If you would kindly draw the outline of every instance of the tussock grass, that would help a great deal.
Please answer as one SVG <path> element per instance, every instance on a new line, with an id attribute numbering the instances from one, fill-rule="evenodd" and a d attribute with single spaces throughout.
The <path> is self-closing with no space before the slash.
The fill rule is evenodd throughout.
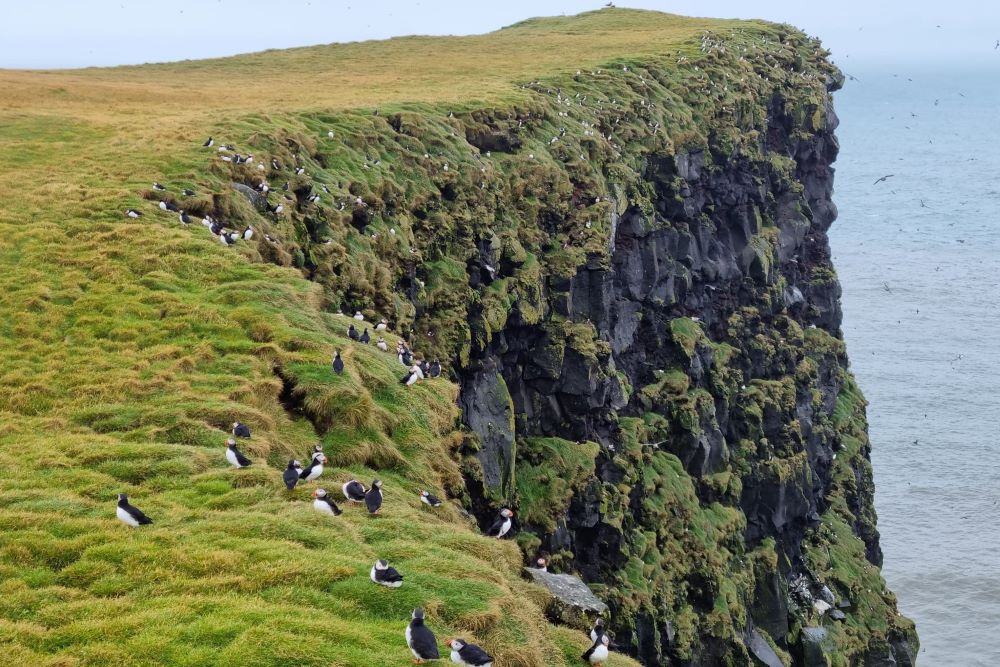
<path id="1" fill-rule="evenodd" d="M 286 138 L 315 154 L 318 140 L 284 114 L 309 112 L 313 121 L 356 136 L 354 151 L 365 151 L 364 127 L 340 127 L 336 109 L 408 104 L 410 124 L 428 122 L 418 111 L 437 105 L 469 106 L 475 100 L 515 101 L 524 97 L 513 82 L 623 57 L 673 51 L 703 28 L 729 24 L 650 13 L 606 11 L 570 19 L 534 20 L 486 36 L 456 38 L 413 38 L 272 52 L 211 61 L 65 72 L 0 72 L 0 322 L 0 645 L 10 665 L 410 665 L 402 634 L 412 607 L 422 605 L 440 638 L 461 635 L 488 646 L 503 667 L 575 664 L 587 638 L 545 624 L 539 602 L 519 578 L 521 556 L 515 544 L 482 538 L 454 502 L 432 512 L 417 501 L 418 489 L 460 489 L 455 386 L 441 378 L 407 389 L 397 383 L 402 370 L 392 355 L 350 344 L 344 333 L 349 320 L 323 311 L 328 294 L 293 268 L 296 258 L 282 248 L 248 245 L 225 249 L 198 225 L 181 229 L 174 216 L 153 211 L 135 222 L 121 215 L 127 206 L 148 210 L 151 180 L 170 183 L 169 199 L 191 213 L 238 217 L 246 203 L 228 193 L 229 172 L 205 165 L 204 136 L 222 130 L 265 144 L 287 165 L 292 159 Z M 288 457 L 304 458 L 317 440 L 323 442 L 333 464 L 319 483 L 334 491 L 349 477 L 385 479 L 384 515 L 374 519 L 355 506 L 336 519 L 319 515 L 309 505 L 312 483 L 287 493 L 279 478 Z M 366 255 L 405 257 L 413 243 L 409 224 L 403 235 L 321 247 L 311 259 L 318 264 L 356 255 L 354 282 L 379 295 L 392 277 Z M 236 419 L 253 425 L 253 439 L 240 444 L 255 465 L 234 471 L 223 460 L 225 432 Z M 389 558 L 407 577 L 403 589 L 391 592 L 370 584 L 367 568 L 377 557 Z M 118 492 L 126 492 L 156 523 L 131 531 L 113 519 Z M 442 261 L 430 284 L 443 308 L 448 308 L 447 283 L 465 270 Z M 395 299 L 374 300 L 379 309 L 412 319 L 412 305 Z M 339 378 L 328 370 L 333 349 L 344 349 L 349 371 Z M 281 372 L 302 410 L 285 410 Z M 257 232 L 289 233 L 290 221 L 277 219 Z M 177 194 L 182 186 L 199 192 L 191 199 Z M 394 146 L 368 147 L 387 157 Z M 635 664 L 616 656 L 610 667 Z M 385 193 L 361 191 L 374 202 Z"/>

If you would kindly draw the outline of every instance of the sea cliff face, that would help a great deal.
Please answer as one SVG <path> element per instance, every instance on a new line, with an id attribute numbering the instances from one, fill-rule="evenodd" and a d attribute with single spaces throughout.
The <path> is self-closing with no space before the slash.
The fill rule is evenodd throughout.
<path id="1" fill-rule="evenodd" d="M 881 577 L 864 401 L 851 376 L 840 329 L 840 293 L 826 234 L 837 213 L 832 199 L 837 120 L 830 97 L 842 80 L 818 44 L 786 26 L 748 25 L 705 35 L 682 51 L 611 63 L 524 84 L 509 103 L 298 116 L 279 132 L 261 122 L 249 140 L 257 149 L 337 183 L 331 202 L 315 207 L 306 180 L 289 183 L 296 199 L 280 216 L 251 210 L 237 197 L 212 202 L 213 210 L 253 222 L 276 241 L 260 245 L 260 258 L 297 267 L 324 287 L 329 307 L 388 317 L 422 355 L 441 358 L 460 385 L 459 403 L 467 436 L 455 449 L 465 480 L 452 488 L 484 526 L 504 504 L 517 510 L 517 539 L 528 563 L 545 553 L 556 570 L 579 573 L 609 606 L 616 645 L 648 665 L 913 665 L 919 642 Z M 254 184 L 253 170 L 219 165 L 235 183 Z M 338 138 L 335 147 L 315 141 L 329 130 Z"/>

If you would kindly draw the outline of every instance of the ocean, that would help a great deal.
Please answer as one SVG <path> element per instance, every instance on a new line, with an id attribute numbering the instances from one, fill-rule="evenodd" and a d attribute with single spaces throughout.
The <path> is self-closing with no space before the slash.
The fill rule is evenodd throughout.
<path id="1" fill-rule="evenodd" d="M 915 621 L 922 644 L 917 663 L 922 667 L 1000 665 L 1000 398 L 1000 55 L 992 69 L 978 71 L 907 69 L 847 71 L 858 77 L 835 95 L 841 151 L 836 167 L 834 198 L 840 213 L 830 232 L 835 265 L 843 288 L 844 331 L 853 370 L 867 398 L 884 576 L 897 596 L 901 612 Z"/>

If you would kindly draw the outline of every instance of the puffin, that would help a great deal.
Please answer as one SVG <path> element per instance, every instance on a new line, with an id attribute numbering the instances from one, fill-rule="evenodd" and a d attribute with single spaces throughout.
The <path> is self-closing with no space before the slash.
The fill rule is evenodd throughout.
<path id="1" fill-rule="evenodd" d="M 345 483 L 342 488 L 343 495 L 349 502 L 360 503 L 365 501 L 367 491 L 363 484 L 353 479 Z"/>
<path id="2" fill-rule="evenodd" d="M 388 351 L 388 345 L 384 339 L 384 338 L 380 336 L 376 344 L 376 345 L 381 351 L 386 352 Z"/>
<path id="3" fill-rule="evenodd" d="M 472 667 L 492 667 L 494 658 L 477 645 L 468 643 L 461 639 L 453 639 L 446 642 L 451 650 L 451 660 L 456 663 Z"/>
<path id="4" fill-rule="evenodd" d="M 191 223 L 191 219 L 189 215 L 182 209 L 179 213 L 178 219 L 181 223 L 186 225 Z"/>
<path id="5" fill-rule="evenodd" d="M 248 241 L 253 237 L 254 231 L 249 225 L 243 232 L 242 235 L 243 240 Z"/>
<path id="6" fill-rule="evenodd" d="M 420 498 L 423 503 L 428 505 L 432 507 L 439 507 L 442 505 L 442 501 L 438 498 L 427 491 L 423 489 L 420 493 Z"/>
<path id="7" fill-rule="evenodd" d="M 599 667 L 608 659 L 609 651 L 608 647 L 610 642 L 608 635 L 601 633 L 599 637 L 594 640 L 594 644 L 581 656 L 583 660 L 589 661 L 590 664 Z"/>
<path id="8" fill-rule="evenodd" d="M 242 468 L 250 466 L 252 462 L 240 452 L 236 445 L 236 441 L 233 439 L 228 439 L 226 442 L 227 451 L 226 452 L 226 459 L 234 468 Z"/>
<path id="9" fill-rule="evenodd" d="M 297 460 L 289 460 L 287 467 L 283 475 L 283 480 L 286 486 L 289 491 L 293 490 L 297 484 L 300 478 L 300 474 L 302 470 L 302 464 Z"/>
<path id="10" fill-rule="evenodd" d="M 412 619 L 405 632 L 406 642 L 418 664 L 428 660 L 436 660 L 440 658 L 438 645 L 435 635 L 424 623 L 424 609 L 417 607 L 412 614 Z"/>
<path id="11" fill-rule="evenodd" d="M 138 218 L 143 216 L 142 212 L 135 209 L 128 208 L 125 213 L 128 217 L 133 218 Z"/>
<path id="12" fill-rule="evenodd" d="M 172 212 L 178 212 L 178 208 L 171 202 L 163 200 L 159 202 L 159 209 Z"/>
<path id="13" fill-rule="evenodd" d="M 488 530 L 487 534 L 495 537 L 499 539 L 503 538 L 509 531 L 512 525 L 512 519 L 514 512 L 507 508 L 501 509 L 497 519 Z"/>
<path id="14" fill-rule="evenodd" d="M 323 471 L 323 466 L 326 461 L 326 457 L 321 452 L 317 452 L 313 457 L 309 466 L 300 472 L 300 479 L 306 481 L 313 481 L 320 477 Z"/>
<path id="15" fill-rule="evenodd" d="M 134 527 L 151 524 L 154 522 L 140 510 L 129 503 L 127 494 L 121 493 L 118 498 L 116 514 L 118 519 L 127 525 Z"/>
<path id="16" fill-rule="evenodd" d="M 439 360 L 435 359 L 430 365 L 428 374 L 430 378 L 435 378 L 440 377 L 441 373 L 441 365 Z"/>
<path id="17" fill-rule="evenodd" d="M 600 635 L 604 634 L 604 622 L 602 618 L 598 617 L 595 621 L 594 625 L 589 635 L 592 641 L 592 642 L 596 642 Z"/>
<path id="18" fill-rule="evenodd" d="M 382 484 L 381 480 L 377 479 L 373 481 L 371 488 L 365 493 L 365 502 L 369 513 L 373 515 L 379 513 L 383 500 L 383 495 L 381 490 Z"/>
<path id="19" fill-rule="evenodd" d="M 407 374 L 400 379 L 400 384 L 407 386 L 411 386 L 417 382 L 423 375 L 418 365 L 414 364 L 410 368 Z"/>
<path id="20" fill-rule="evenodd" d="M 348 331 L 348 336 L 351 340 L 355 340 L 355 341 L 359 340 L 360 336 L 357 331 L 353 324 L 350 324 Z"/>
<path id="21" fill-rule="evenodd" d="M 164 186 L 158 182 L 153 182 L 152 184 L 152 188 L 159 191 L 166 191 L 166 190 L 165 186 Z"/>
<path id="22" fill-rule="evenodd" d="M 536 569 L 537 569 L 543 572 L 547 572 L 547 560 L 543 557 L 539 557 L 536 561 Z"/>
<path id="23" fill-rule="evenodd" d="M 367 327 L 365 327 L 362 334 L 359 338 L 359 342 L 364 344 L 368 344 L 371 339 Z"/>
<path id="24" fill-rule="evenodd" d="M 339 351 L 336 351 L 334 358 L 332 362 L 332 368 L 335 373 L 339 375 L 343 373 L 344 369 L 344 363 L 342 359 Z"/>
<path id="25" fill-rule="evenodd" d="M 182 190 L 183 195 L 187 197 L 191 197 L 195 195 L 196 193 L 192 190 L 188 188 L 186 188 Z"/>
<path id="26" fill-rule="evenodd" d="M 402 586 L 403 580 L 403 576 L 394 568 L 390 566 L 386 560 L 377 560 L 373 566 L 370 573 L 370 577 L 373 582 L 391 588 L 398 588 Z"/>
<path id="27" fill-rule="evenodd" d="M 313 503 L 314 509 L 322 513 L 330 514 L 336 516 L 342 515 L 342 511 L 328 495 L 326 491 L 321 488 L 316 488 L 312 494 L 315 499 Z"/>
<path id="28" fill-rule="evenodd" d="M 388 325 L 388 321 L 384 318 L 382 318 L 375 328 L 378 331 L 383 331 L 387 330 Z"/>
<path id="29" fill-rule="evenodd" d="M 362 321 L 364 320 L 364 316 L 363 315 L 360 311 L 356 311 L 356 312 L 352 318 L 358 321 Z"/>
<path id="30" fill-rule="evenodd" d="M 214 144 L 214 140 L 212 136 L 209 136 L 205 142 L 202 145 L 203 148 L 208 148 L 213 146 Z"/>
<path id="31" fill-rule="evenodd" d="M 247 438 L 251 438 L 251 433 L 249 427 L 244 424 L 240 422 L 234 422 L 232 426 L 232 432 L 234 436 L 238 437 Z"/>

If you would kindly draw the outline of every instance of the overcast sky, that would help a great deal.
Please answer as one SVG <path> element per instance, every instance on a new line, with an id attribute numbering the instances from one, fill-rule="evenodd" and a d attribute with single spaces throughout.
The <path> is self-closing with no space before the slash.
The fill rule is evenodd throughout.
<path id="1" fill-rule="evenodd" d="M 573 14 L 597 8 L 607 0 L 451 0 L 348 0 L 332 2 L 321 0 L 39 0 L 7 0 L 0 18 L 0 68 L 39 68 L 99 66 L 204 58 L 276 48 L 383 38 L 412 34 L 471 34 L 487 32 L 533 16 Z M 928 62 L 946 64 L 963 62 L 1000 71 L 1000 50 L 993 48 L 1000 37 L 1000 0 L 623 0 L 618 6 L 641 7 L 691 15 L 758 18 L 791 23 L 822 39 L 845 71 L 874 64 Z"/>

